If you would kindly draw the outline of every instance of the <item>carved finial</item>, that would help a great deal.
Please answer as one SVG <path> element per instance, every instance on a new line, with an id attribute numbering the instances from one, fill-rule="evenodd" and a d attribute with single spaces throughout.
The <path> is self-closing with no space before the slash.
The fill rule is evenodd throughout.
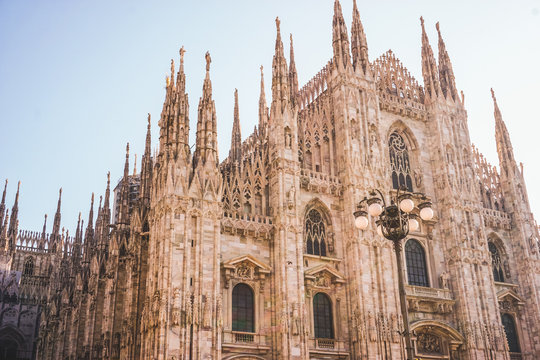
<path id="1" fill-rule="evenodd" d="M 260 66 L 261 76 L 264 76 L 263 71 L 263 65 Z M 6 183 L 7 185 L 7 181 L 6 179 Z"/>
<path id="2" fill-rule="evenodd" d="M 489 89 L 491 90 L 492 97 L 494 102 L 496 102 L 496 99 L 495 94 L 493 88 Z"/>
<path id="3" fill-rule="evenodd" d="M 440 29 L 439 22 L 436 23 L 436 28 L 440 36 Z"/>
<path id="4" fill-rule="evenodd" d="M 110 183 L 110 170 L 107 174 L 107 187 L 109 187 Z"/>
<path id="5" fill-rule="evenodd" d="M 151 115 L 152 114 L 148 113 L 148 119 L 147 117 L 148 121 L 148 127 L 150 127 L 151 121 Z"/>
<path id="6" fill-rule="evenodd" d="M 210 69 L 211 57 L 209 51 L 207 51 L 205 55 L 206 63 L 206 70 L 208 73 Z"/>
<path id="7" fill-rule="evenodd" d="M 465 96 L 463 90 L 461 90 L 461 94 L 462 104 L 464 105 Z"/>
<path id="8" fill-rule="evenodd" d="M 137 154 L 134 154 L 134 164 L 133 175 L 134 177 L 137 173 Z"/>
<path id="9" fill-rule="evenodd" d="M 276 17 L 275 21 L 276 23 L 277 32 L 279 33 L 280 31 L 280 22 L 279 17 Z"/>
<path id="10" fill-rule="evenodd" d="M 421 15 L 420 19 L 422 27 L 424 27 L 424 20 L 422 16 Z"/>

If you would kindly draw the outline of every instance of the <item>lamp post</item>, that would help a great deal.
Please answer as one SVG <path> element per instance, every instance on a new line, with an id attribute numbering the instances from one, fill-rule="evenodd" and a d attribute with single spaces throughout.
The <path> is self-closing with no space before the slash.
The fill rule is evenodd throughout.
<path id="1" fill-rule="evenodd" d="M 358 205 L 358 210 L 354 212 L 355 222 L 355 227 L 361 230 L 366 230 L 369 224 L 368 214 L 375 218 L 378 234 L 393 242 L 397 263 L 399 293 L 401 310 L 404 326 L 403 335 L 405 339 L 406 352 L 407 360 L 413 360 L 413 350 L 410 333 L 405 288 L 403 275 L 402 248 L 402 240 L 412 231 L 417 230 L 419 226 L 418 217 L 411 213 L 415 207 L 412 193 L 400 189 L 394 194 L 390 194 L 390 203 L 387 205 L 385 198 L 379 189 L 371 190 L 369 198 L 365 197 Z M 420 219 L 427 221 L 432 219 L 434 214 L 430 203 L 425 195 L 421 193 L 415 193 L 414 196 L 420 198 L 421 202 L 418 206 L 420 210 Z"/>

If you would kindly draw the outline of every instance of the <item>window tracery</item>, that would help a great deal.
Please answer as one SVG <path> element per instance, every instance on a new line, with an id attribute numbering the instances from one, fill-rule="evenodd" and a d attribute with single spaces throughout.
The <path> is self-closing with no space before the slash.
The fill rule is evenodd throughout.
<path id="1" fill-rule="evenodd" d="M 326 294 L 319 292 L 313 298 L 313 312 L 314 326 L 315 338 L 333 339 L 334 338 L 332 313 L 331 302 L 329 298 Z"/>
<path id="2" fill-rule="evenodd" d="M 315 209 L 311 209 L 308 213 L 305 220 L 306 251 L 307 254 L 326 256 L 327 254 L 327 240 L 326 227 L 322 215 L 319 211 Z"/>
<path id="3" fill-rule="evenodd" d="M 407 146 L 402 136 L 398 132 L 393 132 L 389 138 L 389 150 L 392 179 L 392 184 L 394 189 L 398 189 L 404 186 L 409 192 L 413 192 L 409 155 Z"/>
<path id="4" fill-rule="evenodd" d="M 34 261 L 32 257 L 28 257 L 25 261 L 24 265 L 23 274 L 26 276 L 32 276 L 34 272 Z"/>
<path id="5" fill-rule="evenodd" d="M 494 281 L 499 282 L 504 282 L 505 280 L 504 276 L 503 263 L 499 250 L 496 245 L 492 242 L 488 242 L 488 248 L 491 256 L 492 262 L 492 269 L 493 273 Z"/>
<path id="6" fill-rule="evenodd" d="M 408 283 L 411 285 L 429 287 L 429 283 L 425 253 L 424 249 L 420 243 L 417 240 L 411 239 L 406 242 L 405 249 L 406 265 L 407 269 Z"/>

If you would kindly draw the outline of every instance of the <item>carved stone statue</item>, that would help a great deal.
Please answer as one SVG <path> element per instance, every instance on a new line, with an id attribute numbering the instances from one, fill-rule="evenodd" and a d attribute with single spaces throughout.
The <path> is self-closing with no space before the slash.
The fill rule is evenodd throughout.
<path id="1" fill-rule="evenodd" d="M 444 272 L 440 274 L 439 279 L 439 283 L 441 288 L 444 289 L 449 289 L 449 280 L 450 276 L 448 272 L 444 271 Z"/>
<path id="2" fill-rule="evenodd" d="M 292 334 L 295 335 L 299 335 L 301 326 L 300 325 L 300 320 L 299 316 L 298 303 L 294 303 L 293 305 L 292 316 Z"/>

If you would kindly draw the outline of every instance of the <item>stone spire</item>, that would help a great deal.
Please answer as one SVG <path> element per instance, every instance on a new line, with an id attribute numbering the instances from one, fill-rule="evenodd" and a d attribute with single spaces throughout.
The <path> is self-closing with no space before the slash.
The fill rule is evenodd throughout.
<path id="1" fill-rule="evenodd" d="M 188 99 L 185 90 L 186 84 L 184 70 L 184 57 L 185 51 L 183 47 L 180 50 L 180 64 L 176 79 L 176 84 L 174 81 L 174 60 L 171 60 L 171 78 L 167 77 L 166 95 L 159 123 L 160 131 L 159 144 L 160 142 L 159 153 L 160 156 L 172 157 L 176 158 L 179 154 L 183 157 L 189 153 L 189 118 Z"/>
<path id="2" fill-rule="evenodd" d="M 85 231 L 84 242 L 84 258 L 86 262 L 89 262 L 91 257 L 91 252 L 94 234 L 93 223 L 93 217 L 94 197 L 94 193 L 92 193 L 91 197 L 91 201 L 88 220 L 87 226 Z"/>
<path id="3" fill-rule="evenodd" d="M 353 20 L 351 30 L 351 48 L 353 63 L 355 70 L 361 67 L 363 73 L 367 75 L 370 71 L 370 65 L 368 55 L 368 47 L 366 37 L 357 6 L 356 0 L 353 0 Z"/>
<path id="4" fill-rule="evenodd" d="M 432 99 L 437 98 L 440 92 L 440 85 L 438 77 L 438 71 L 436 62 L 425 30 L 423 17 L 420 17 L 422 32 L 422 72 L 424 80 L 424 86 L 426 91 L 426 95 Z"/>
<path id="5" fill-rule="evenodd" d="M 7 231 L 9 224 L 9 210 L 6 210 L 5 216 L 2 227 L 2 231 L 0 233 L 0 255 L 4 250 L 8 250 L 10 249 L 6 249 L 7 237 Z"/>
<path id="6" fill-rule="evenodd" d="M 298 76 L 295 63 L 294 57 L 293 38 L 291 33 L 290 35 L 290 53 L 289 74 L 290 94 L 290 98 L 293 104 L 296 104 L 296 100 L 297 94 L 299 90 L 298 80 Z"/>
<path id="7" fill-rule="evenodd" d="M 176 88 L 177 97 L 176 102 L 176 113 L 178 117 L 176 123 L 176 127 L 175 134 L 176 132 L 177 151 L 182 157 L 187 158 L 190 153 L 189 136 L 189 131 L 190 127 L 189 120 L 189 112 L 188 95 L 186 92 L 186 77 L 184 71 L 184 56 L 186 51 L 183 46 L 179 49 L 180 57 L 180 63 L 179 70 L 177 75 Z M 148 156 L 149 160 L 150 156 Z"/>
<path id="8" fill-rule="evenodd" d="M 62 188 L 60 188 L 59 192 L 59 196 L 57 205 L 57 209 L 54 218 L 53 222 L 53 226 L 51 236 L 51 246 L 53 249 L 56 248 L 56 242 L 60 240 L 60 236 L 61 210 L 61 204 Z"/>
<path id="9" fill-rule="evenodd" d="M 276 23 L 277 33 L 275 47 L 275 53 L 273 58 L 272 81 L 272 112 L 276 109 L 282 112 L 289 100 L 290 92 L 289 93 L 288 74 L 287 63 L 284 54 L 283 45 L 280 32 L 280 22 L 279 18 L 276 18 Z"/>
<path id="10" fill-rule="evenodd" d="M 491 89 L 491 92 L 494 104 L 495 129 L 495 133 L 497 149 L 500 164 L 501 168 L 509 175 L 509 171 L 516 167 L 516 162 L 514 156 L 513 149 L 509 134 L 506 126 L 503 120 L 493 89 Z"/>
<path id="11" fill-rule="evenodd" d="M 11 212 L 11 216 L 9 224 L 9 227 L 7 231 L 7 250 L 14 251 L 16 246 L 16 240 L 18 232 L 18 203 L 20 191 L 20 186 L 21 182 L 19 180 L 15 200 Z M 7 221 L 4 223 L 7 224 Z"/>
<path id="12" fill-rule="evenodd" d="M 232 133 L 231 140 L 231 146 L 229 154 L 229 159 L 233 162 L 239 163 L 241 160 L 241 131 L 239 117 L 238 94 L 237 88 L 235 89 L 234 96 L 235 100 L 234 109 L 234 116 Z"/>
<path id="13" fill-rule="evenodd" d="M 6 213 L 6 208 L 5 204 L 6 194 L 8 181 L 6 178 L 2 198 L 0 204 L 0 233 L 2 232 L 3 224 L 4 217 Z"/>
<path id="14" fill-rule="evenodd" d="M 38 247 L 41 249 L 43 249 L 44 248 L 47 234 L 46 234 L 47 216 L 48 218 L 47 214 L 44 214 L 44 220 L 41 237 L 40 240 Z"/>
<path id="15" fill-rule="evenodd" d="M 79 212 L 77 226 L 74 239 L 72 252 L 73 256 L 72 260 L 79 260 L 81 256 L 82 242 L 81 212 Z"/>
<path id="16" fill-rule="evenodd" d="M 439 22 L 436 23 L 436 28 L 438 32 L 439 65 L 439 76 L 441 88 L 443 95 L 448 99 L 452 99 L 454 102 L 459 100 L 458 94 L 455 83 L 455 79 L 451 62 L 442 37 L 440 30 Z"/>
<path id="17" fill-rule="evenodd" d="M 268 120 L 268 109 L 266 101 L 264 85 L 264 78 L 263 67 L 262 65 L 260 66 L 261 76 L 260 88 L 259 107 L 259 132 L 263 132 L 267 124 Z"/>
<path id="18" fill-rule="evenodd" d="M 347 69 L 351 64 L 349 45 L 348 34 L 345 22 L 343 16 L 341 6 L 339 0 L 335 0 L 334 5 L 333 28 L 333 51 L 334 55 L 333 58 L 335 66 L 339 69 Z"/>
<path id="19" fill-rule="evenodd" d="M 120 196 L 119 195 L 120 200 L 119 213 L 118 224 L 129 224 L 129 191 L 130 187 L 129 170 L 129 143 L 127 143 L 126 148 L 126 157 L 124 169 L 124 174 L 121 185 Z"/>
<path id="20" fill-rule="evenodd" d="M 99 240 L 102 244 L 101 245 L 108 246 L 109 231 L 109 227 L 111 216 L 109 205 L 110 199 L 110 171 L 107 174 L 107 184 L 103 204 L 103 206 L 98 213 L 99 227 L 96 222 L 96 231 L 99 235 Z M 101 199 L 100 204 L 101 206 Z"/>
<path id="21" fill-rule="evenodd" d="M 210 67 L 211 59 L 210 54 L 208 51 L 205 56 L 206 60 L 206 74 L 203 86 L 203 94 L 199 101 L 198 112 L 198 118 L 196 136 L 196 147 L 193 158 L 193 169 L 200 165 L 204 165 L 211 160 L 216 167 L 218 164 L 217 134 L 217 121 L 216 117 L 215 104 L 212 98 L 212 86 L 210 78 Z"/>
<path id="22" fill-rule="evenodd" d="M 148 117 L 148 121 L 146 137 L 145 150 L 141 162 L 141 180 L 140 196 L 143 200 L 145 202 L 149 201 L 150 195 L 150 190 L 152 175 L 152 168 L 151 145 L 151 116 L 149 112 Z M 184 66 L 181 62 L 181 68 Z"/>

